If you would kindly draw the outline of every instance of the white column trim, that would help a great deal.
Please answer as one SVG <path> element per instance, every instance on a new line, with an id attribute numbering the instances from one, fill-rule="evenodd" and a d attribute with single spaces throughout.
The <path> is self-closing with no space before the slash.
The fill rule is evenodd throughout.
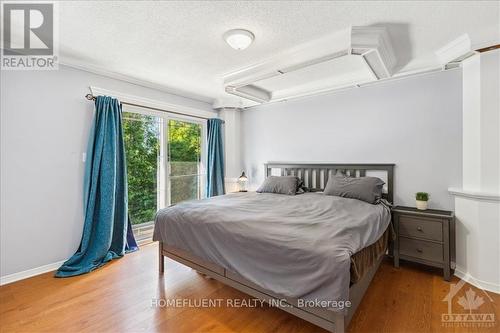
<path id="1" fill-rule="evenodd" d="M 458 197 L 462 197 L 472 199 L 483 201 L 488 201 L 499 202 L 500 200 L 500 193 L 490 193 L 486 192 L 478 191 L 465 190 L 460 188 L 449 188 L 448 191 L 450 194 Z"/>

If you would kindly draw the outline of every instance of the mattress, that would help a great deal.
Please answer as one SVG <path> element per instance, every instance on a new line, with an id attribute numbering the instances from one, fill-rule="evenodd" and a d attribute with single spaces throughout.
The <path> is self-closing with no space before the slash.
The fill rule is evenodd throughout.
<path id="1" fill-rule="evenodd" d="M 306 193 L 294 196 L 276 194 L 247 192 L 230 194 L 197 201 L 186 202 L 158 211 L 156 218 L 153 239 L 185 251 L 240 275 L 247 280 L 277 295 L 322 303 L 328 306 L 336 302 L 349 300 L 351 258 L 363 249 L 377 242 L 383 235 L 390 223 L 390 210 L 383 204 L 374 205 L 358 200 L 324 195 L 320 193 Z M 355 275 L 364 269 L 356 267 Z"/>

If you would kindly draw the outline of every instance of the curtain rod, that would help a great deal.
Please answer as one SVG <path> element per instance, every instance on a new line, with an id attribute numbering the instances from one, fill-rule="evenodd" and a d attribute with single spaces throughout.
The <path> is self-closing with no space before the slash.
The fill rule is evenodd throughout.
<path id="1" fill-rule="evenodd" d="M 157 111 L 170 113 L 180 115 L 187 116 L 195 118 L 207 120 L 212 118 L 195 115 L 174 111 L 163 109 L 152 107 L 126 102 L 121 102 L 119 103 L 123 104 L 136 107 L 148 109 Z M 91 94 L 88 94 L 84 97 L 88 100 L 94 100 L 97 98 Z M 222 120 L 222 124 L 226 123 L 224 122 L 226 121 Z"/>
<path id="2" fill-rule="evenodd" d="M 491 51 L 495 50 L 500 48 L 500 44 L 495 44 L 497 45 L 493 45 L 485 47 L 478 49 L 474 50 L 480 53 Z"/>

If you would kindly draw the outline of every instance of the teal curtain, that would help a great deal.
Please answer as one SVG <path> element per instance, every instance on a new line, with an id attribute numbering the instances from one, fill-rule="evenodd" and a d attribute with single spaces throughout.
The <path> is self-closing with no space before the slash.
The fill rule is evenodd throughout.
<path id="1" fill-rule="evenodd" d="M 137 249 L 128 218 L 127 172 L 122 127 L 121 105 L 117 99 L 104 96 L 97 96 L 95 103 L 95 117 L 89 140 L 84 182 L 84 211 L 85 215 L 82 239 L 79 248 L 76 253 L 57 270 L 55 277 L 67 277 L 87 273 L 103 265 L 110 260 L 121 257 L 128 251 Z"/>
<path id="2" fill-rule="evenodd" d="M 207 197 L 221 195 L 225 193 L 224 180 L 224 152 L 223 147 L 222 124 L 222 119 L 209 119 L 207 123 L 208 131 L 208 147 L 207 170 L 207 187 L 206 191 Z"/>

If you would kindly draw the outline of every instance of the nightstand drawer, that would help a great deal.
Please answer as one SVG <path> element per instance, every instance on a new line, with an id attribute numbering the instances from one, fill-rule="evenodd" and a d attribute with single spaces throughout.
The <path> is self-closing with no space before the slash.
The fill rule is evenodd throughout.
<path id="1" fill-rule="evenodd" d="M 402 215 L 399 218 L 399 234 L 403 236 L 415 237 L 439 241 L 443 241 L 442 227 L 442 223 L 434 220 Z"/>
<path id="2" fill-rule="evenodd" d="M 400 237 L 399 240 L 399 251 L 401 255 L 404 255 L 431 261 L 436 262 L 443 262 L 443 247 L 441 244 L 419 240 Z"/>

